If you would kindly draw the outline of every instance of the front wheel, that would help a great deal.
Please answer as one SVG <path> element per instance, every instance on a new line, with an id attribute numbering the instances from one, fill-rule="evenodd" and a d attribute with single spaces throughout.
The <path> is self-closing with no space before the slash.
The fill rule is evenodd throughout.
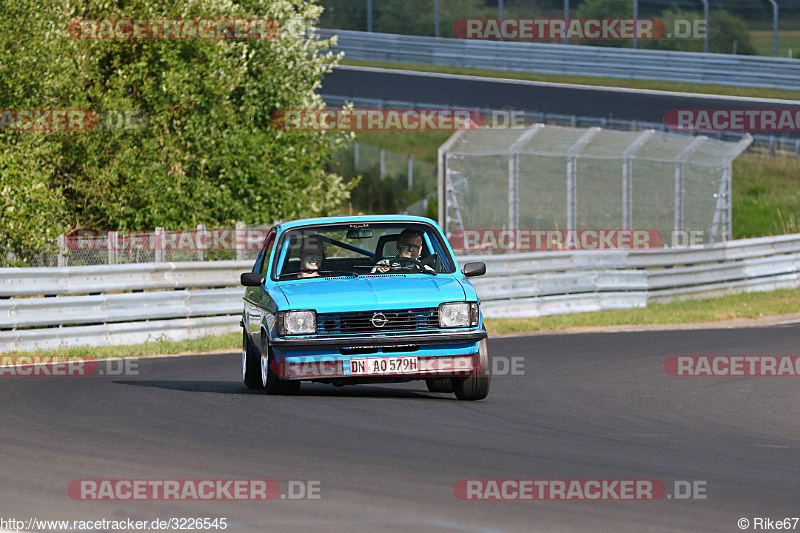
<path id="1" fill-rule="evenodd" d="M 242 365 L 242 371 L 243 381 L 246 387 L 250 389 L 263 389 L 262 379 L 260 367 L 260 357 L 258 353 L 250 340 L 250 336 L 245 328 L 243 334 Z"/>
<path id="2" fill-rule="evenodd" d="M 269 348 L 268 343 L 262 333 L 261 352 L 261 380 L 266 393 L 272 395 L 290 395 L 297 394 L 300 389 L 300 380 L 283 380 L 274 372 L 275 360 L 272 350 Z"/>
<path id="3" fill-rule="evenodd" d="M 486 338 L 480 342 L 479 353 L 480 366 L 478 374 L 463 378 L 451 378 L 454 393 L 458 399 L 468 401 L 481 400 L 487 397 L 491 380 L 491 361 Z"/>

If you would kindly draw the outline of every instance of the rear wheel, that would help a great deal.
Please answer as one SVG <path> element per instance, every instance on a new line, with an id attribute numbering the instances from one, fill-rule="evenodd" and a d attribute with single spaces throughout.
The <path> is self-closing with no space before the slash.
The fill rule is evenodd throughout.
<path id="1" fill-rule="evenodd" d="M 262 332 L 261 351 L 260 363 L 261 371 L 261 379 L 264 388 L 269 395 L 290 395 L 297 394 L 300 389 L 300 380 L 283 380 L 272 370 L 275 363 L 274 355 L 268 344 L 264 334 Z"/>
<path id="2" fill-rule="evenodd" d="M 243 328 L 242 370 L 243 381 L 246 387 L 250 389 L 263 389 L 260 365 L 260 356 L 250 340 L 249 334 Z"/>
<path id="3" fill-rule="evenodd" d="M 451 378 L 454 393 L 459 400 L 473 401 L 483 399 L 487 397 L 491 380 L 490 368 L 491 370 L 491 359 L 489 353 L 486 338 L 480 342 L 479 352 L 480 368 L 480 372 L 465 378 Z"/>
<path id="4" fill-rule="evenodd" d="M 445 378 L 441 379 L 429 379 L 425 380 L 427 387 L 430 392 L 441 393 L 449 393 L 453 392 L 453 387 L 450 378 Z"/>

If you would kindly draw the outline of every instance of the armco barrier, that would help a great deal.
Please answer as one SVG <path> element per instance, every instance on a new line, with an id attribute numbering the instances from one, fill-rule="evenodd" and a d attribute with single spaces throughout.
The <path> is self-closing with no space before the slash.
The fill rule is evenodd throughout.
<path id="1" fill-rule="evenodd" d="M 800 90 L 800 59 L 766 57 L 572 45 L 468 40 L 324 29 L 319 29 L 318 36 L 326 39 L 338 35 L 338 43 L 331 49 L 336 52 L 344 51 L 348 59 L 352 59 L 452 66 L 481 69 L 516 71 L 552 74 L 608 77 L 785 89 Z"/>
<path id="2" fill-rule="evenodd" d="M 218 262 L 111 265 L 85 267 L 0 269 L 0 352 L 92 345 L 131 344 L 162 338 L 176 340 L 238 331 L 243 289 L 238 286 L 239 274 L 251 269 L 252 261 L 222 261 Z M 486 317 L 522 317 L 647 306 L 648 302 L 800 286 L 800 234 L 732 241 L 704 247 L 634 251 L 560 251 L 459 257 L 459 262 L 482 261 L 487 264 L 487 275 L 473 279 Z"/>

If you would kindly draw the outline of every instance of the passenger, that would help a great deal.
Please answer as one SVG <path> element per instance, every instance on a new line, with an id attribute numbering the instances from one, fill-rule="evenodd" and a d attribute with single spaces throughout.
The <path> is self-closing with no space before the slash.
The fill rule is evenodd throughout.
<path id="1" fill-rule="evenodd" d="M 324 254 L 322 245 L 318 243 L 313 243 L 306 239 L 303 244 L 303 248 L 297 253 L 300 261 L 300 269 L 298 273 L 298 279 L 320 277 L 319 271 Z"/>

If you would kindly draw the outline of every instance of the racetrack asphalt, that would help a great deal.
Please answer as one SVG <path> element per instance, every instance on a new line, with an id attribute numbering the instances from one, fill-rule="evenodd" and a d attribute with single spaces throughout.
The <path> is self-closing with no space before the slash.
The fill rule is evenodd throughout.
<path id="1" fill-rule="evenodd" d="M 138 376 L 0 377 L 0 517 L 55 519 L 166 519 L 172 517 L 227 517 L 230 531 L 632 531 L 738 531 L 737 519 L 797 517 L 800 513 L 800 378 L 692 378 L 667 376 L 662 364 L 669 355 L 798 355 L 800 326 L 790 325 L 744 329 L 603 333 L 495 338 L 488 344 L 494 357 L 523 357 L 525 375 L 495 376 L 488 399 L 480 402 L 459 402 L 450 394 L 429 393 L 422 382 L 338 388 L 307 383 L 298 397 L 274 397 L 243 388 L 239 353 L 138 360 Z M 67 496 L 67 484 L 74 479 L 260 479 L 321 481 L 321 499 L 258 502 L 76 501 Z M 453 484 L 460 479 L 660 479 L 670 493 L 675 480 L 706 481 L 707 499 L 645 502 L 595 501 L 459 501 L 453 494 Z"/>
<path id="2" fill-rule="evenodd" d="M 800 102 L 795 102 L 660 91 L 653 91 L 581 85 L 573 85 L 452 75 L 409 71 L 348 66 L 340 66 L 325 76 L 321 93 L 328 95 L 449 105 L 472 108 L 512 109 L 548 113 L 651 122 L 662 122 L 667 112 L 674 109 L 786 109 L 800 110 Z M 791 137 L 800 137 L 800 132 L 780 132 Z"/>

